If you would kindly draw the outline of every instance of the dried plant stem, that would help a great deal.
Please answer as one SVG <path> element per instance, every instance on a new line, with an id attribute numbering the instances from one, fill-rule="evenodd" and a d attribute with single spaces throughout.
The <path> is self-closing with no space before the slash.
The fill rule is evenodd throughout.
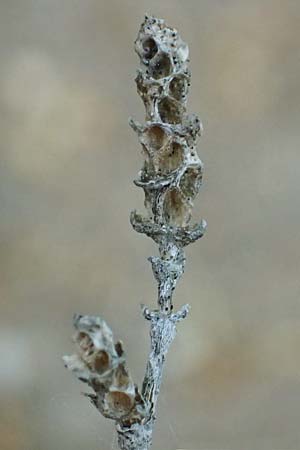
<path id="1" fill-rule="evenodd" d="M 141 63 L 136 79 L 137 88 L 146 108 L 146 123 L 142 125 L 131 119 L 130 124 L 139 137 L 145 160 L 135 184 L 144 189 L 147 214 L 145 218 L 134 211 L 131 215 L 131 224 L 135 230 L 152 238 L 158 246 L 159 256 L 149 258 L 158 287 L 158 308 L 152 311 L 143 305 L 143 315 L 150 323 L 151 347 L 141 392 L 133 382 L 127 367 L 121 342 L 114 344 L 112 332 L 103 320 L 94 316 L 75 316 L 74 323 L 76 330 L 77 354 L 64 358 L 66 366 L 93 389 L 94 393 L 86 395 L 103 415 L 116 421 L 119 447 L 123 450 L 147 450 L 151 446 L 153 426 L 156 418 L 156 406 L 160 388 L 165 357 L 176 334 L 176 324 L 187 315 L 190 306 L 186 305 L 174 313 L 172 295 L 177 283 L 184 271 L 185 262 L 184 247 L 203 236 L 206 226 L 205 220 L 198 224 L 190 225 L 193 200 L 201 187 L 203 166 L 195 150 L 196 139 L 202 128 L 198 116 L 186 114 L 186 101 L 190 78 L 188 66 L 188 47 L 181 39 L 176 30 L 167 26 L 163 20 L 145 16 L 135 44 Z"/>

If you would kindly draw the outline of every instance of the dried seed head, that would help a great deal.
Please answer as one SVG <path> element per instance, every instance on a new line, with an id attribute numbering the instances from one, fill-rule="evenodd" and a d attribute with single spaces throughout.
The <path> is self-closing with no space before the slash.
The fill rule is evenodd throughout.
<path id="1" fill-rule="evenodd" d="M 145 417 L 146 411 L 143 398 L 140 393 L 137 402 L 137 389 L 125 364 L 123 345 L 120 341 L 114 344 L 113 335 L 111 330 L 104 320 L 98 317 L 92 316 L 84 316 L 76 315 L 74 318 L 74 324 L 76 331 L 74 338 L 77 348 L 77 353 L 73 355 L 64 357 L 65 366 L 74 372 L 78 379 L 88 384 L 94 390 L 95 394 L 89 396 L 93 403 L 101 412 L 105 416 L 119 421 L 124 416 L 129 423 L 132 419 L 132 414 L 136 418 L 138 413 L 140 418 Z"/>
<path id="2" fill-rule="evenodd" d="M 154 222 L 179 227 L 187 227 L 190 221 L 193 204 L 192 202 L 200 188 L 202 180 L 202 164 L 195 150 L 195 142 L 201 131 L 201 124 L 199 118 L 195 115 L 186 115 L 187 94 L 190 83 L 190 72 L 188 66 L 188 47 L 179 36 L 176 30 L 166 25 L 164 21 L 147 15 L 140 28 L 135 44 L 135 48 L 140 58 L 141 65 L 136 79 L 137 89 L 144 103 L 146 111 L 146 125 L 135 129 L 144 148 L 145 160 L 140 176 L 141 184 L 136 183 L 144 188 L 145 194 L 145 205 L 148 211 L 148 216 L 153 218 Z"/>

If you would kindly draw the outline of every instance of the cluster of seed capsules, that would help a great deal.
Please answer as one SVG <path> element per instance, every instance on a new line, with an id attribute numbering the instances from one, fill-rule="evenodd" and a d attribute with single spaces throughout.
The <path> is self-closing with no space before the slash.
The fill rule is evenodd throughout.
<path id="1" fill-rule="evenodd" d="M 63 359 L 66 367 L 73 372 L 79 380 L 87 384 L 94 392 L 90 394 L 85 394 L 99 411 L 106 417 L 117 421 L 123 424 L 131 424 L 141 420 L 145 417 L 147 412 L 144 401 L 139 393 L 138 388 L 133 382 L 132 378 L 126 364 L 123 346 L 121 341 L 114 343 L 113 333 L 104 320 L 99 317 L 74 315 L 74 325 L 76 332 L 74 339 L 76 346 L 76 353 L 70 356 L 65 356 Z"/>
<path id="2" fill-rule="evenodd" d="M 137 231 L 144 232 L 155 239 L 155 226 L 171 227 L 178 230 L 176 240 L 184 246 L 203 235 L 206 225 L 204 221 L 195 226 L 189 227 L 194 199 L 198 192 L 202 183 L 203 165 L 196 151 L 196 137 L 201 134 L 202 126 L 199 119 L 195 114 L 186 114 L 186 103 L 191 74 L 188 68 L 189 58 L 188 45 L 181 39 L 176 30 L 167 26 L 164 20 L 146 16 L 135 42 L 135 48 L 140 58 L 141 66 L 136 76 L 137 90 L 144 103 L 146 111 L 146 121 L 143 125 L 131 119 L 130 124 L 137 133 L 141 144 L 145 160 L 135 184 L 143 188 L 145 193 L 145 206 L 148 212 L 148 218 L 143 218 L 134 212 L 131 218 L 132 224 Z"/>

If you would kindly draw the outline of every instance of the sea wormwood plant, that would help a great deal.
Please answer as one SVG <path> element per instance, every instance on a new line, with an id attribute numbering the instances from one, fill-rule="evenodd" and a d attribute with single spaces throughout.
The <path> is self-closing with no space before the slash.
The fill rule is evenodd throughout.
<path id="1" fill-rule="evenodd" d="M 144 103 L 146 111 L 146 122 L 142 124 L 130 119 L 130 125 L 137 134 L 142 147 L 144 163 L 135 184 L 144 190 L 147 215 L 143 216 L 133 211 L 130 218 L 133 229 L 150 237 L 158 244 L 159 256 L 150 257 L 153 273 L 158 285 L 158 309 L 152 310 L 142 305 L 143 315 L 150 323 L 151 347 L 141 390 L 133 381 L 126 364 L 122 342 L 115 343 L 111 329 L 101 317 L 74 315 L 76 354 L 64 357 L 65 366 L 74 372 L 77 377 L 92 388 L 93 394 L 85 394 L 102 415 L 115 421 L 119 447 L 123 450 L 147 450 L 151 446 L 153 426 L 156 418 L 156 406 L 161 384 L 163 366 L 167 352 L 175 336 L 177 322 L 185 318 L 189 310 L 189 304 L 173 313 L 172 295 L 177 283 L 184 271 L 185 262 L 184 247 L 203 236 L 206 226 L 203 220 L 198 224 L 190 225 L 193 200 L 201 187 L 203 166 L 195 150 L 196 139 L 202 128 L 198 116 L 186 114 L 186 103 L 191 74 L 188 68 L 188 46 L 182 40 L 175 29 L 167 26 L 164 20 L 146 16 L 135 42 L 135 49 L 140 59 L 141 65 L 136 77 L 137 90 Z"/>

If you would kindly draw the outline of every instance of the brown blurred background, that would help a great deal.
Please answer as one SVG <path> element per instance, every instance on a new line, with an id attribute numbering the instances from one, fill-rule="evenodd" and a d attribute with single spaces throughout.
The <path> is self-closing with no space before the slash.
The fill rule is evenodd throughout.
<path id="1" fill-rule="evenodd" d="M 168 24 L 177 28 L 190 47 L 192 76 L 189 111 L 201 114 L 205 132 L 197 148 L 205 166 L 204 184 L 195 208 L 195 219 L 204 218 L 209 222 L 207 236 L 187 250 L 188 266 L 174 298 L 177 306 L 189 301 L 193 313 L 181 325 L 167 361 L 153 449 L 266 450 L 295 450 L 300 448 L 300 284 L 299 275 L 300 253 L 300 151 L 299 147 L 300 79 L 300 0 L 193 0 L 182 1 L 107 0 L 1 0 L 0 5 L 0 209 L 1 280 L 0 351 L 0 450 L 115 450 L 117 446 L 112 422 L 101 417 L 79 393 L 85 388 L 63 367 L 61 355 L 72 352 L 72 316 L 74 312 L 100 314 L 126 344 L 129 364 L 136 381 L 142 380 L 149 344 L 147 323 L 140 317 L 139 302 L 155 306 L 156 286 L 146 257 L 157 252 L 152 242 L 131 229 L 128 218 L 130 209 L 143 209 L 143 194 L 131 183 L 141 165 L 140 145 L 127 123 L 129 115 L 143 121 L 143 107 L 133 82 L 138 61 L 132 46 L 145 12 L 165 18 Z"/>

